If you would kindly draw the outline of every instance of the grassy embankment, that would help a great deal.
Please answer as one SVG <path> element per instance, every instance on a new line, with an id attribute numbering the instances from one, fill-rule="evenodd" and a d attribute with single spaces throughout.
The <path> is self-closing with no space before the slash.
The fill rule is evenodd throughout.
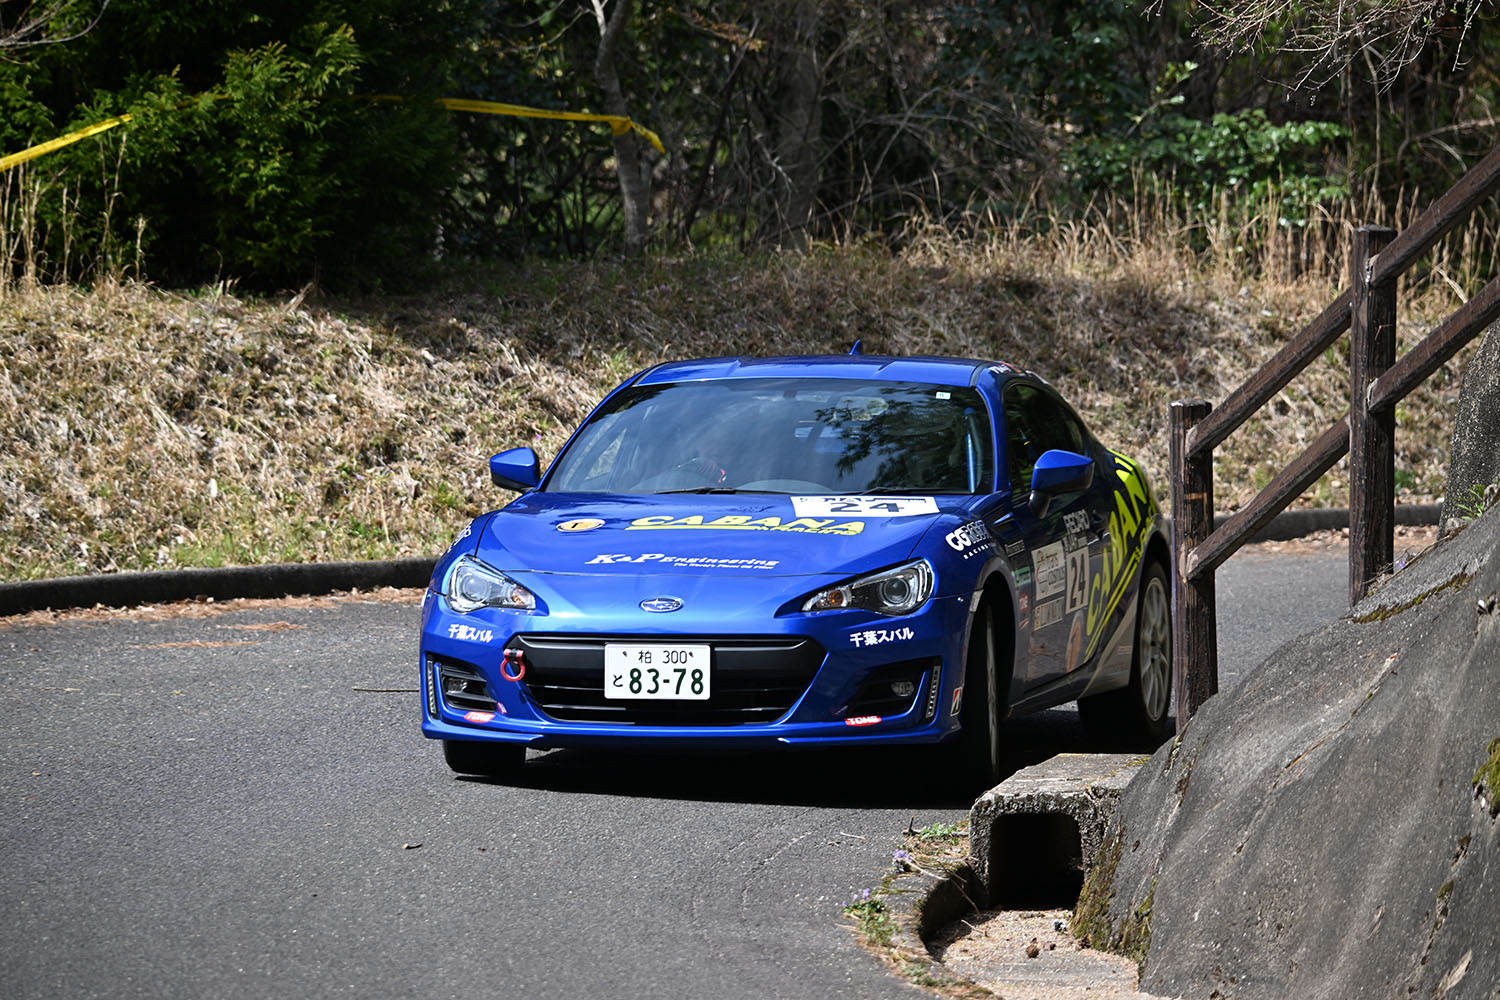
<path id="1" fill-rule="evenodd" d="M 1168 401 L 1194 394 L 1217 402 L 1317 312 L 1345 280 L 1333 264 L 1290 277 L 1273 267 L 1245 274 L 1230 243 L 1191 255 L 1166 227 L 1158 237 L 1063 226 L 1044 239 L 916 237 L 904 249 L 820 248 L 806 255 L 680 256 L 635 261 L 533 262 L 419 296 L 364 300 L 167 293 L 143 285 L 110 283 L 91 289 L 0 285 L 0 580 L 115 570 L 434 554 L 443 548 L 468 517 L 509 499 L 489 484 L 485 458 L 501 448 L 529 443 L 550 460 L 568 432 L 608 388 L 657 360 L 696 355 L 843 352 L 859 337 L 869 353 L 937 353 L 1014 361 L 1043 373 L 1077 404 L 1105 442 L 1143 459 L 1165 493 Z M 1218 453 L 1216 487 L 1221 511 L 1242 502 L 1346 408 L 1342 343 Z M 1443 489 L 1454 400 L 1466 352 L 1399 408 L 1397 475 L 1403 502 L 1430 498 Z M 1455 303 L 1449 282 L 1434 280 L 1408 294 L 1399 330 L 1403 351 Z M 1348 502 L 1342 465 L 1301 501 L 1319 506 Z"/>

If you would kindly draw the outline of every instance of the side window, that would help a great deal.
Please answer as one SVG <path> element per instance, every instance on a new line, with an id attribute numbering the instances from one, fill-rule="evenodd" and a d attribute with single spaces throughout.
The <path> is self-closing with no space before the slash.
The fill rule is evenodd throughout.
<path id="1" fill-rule="evenodd" d="M 1038 458 L 1048 450 L 1061 449 L 1094 457 L 1088 449 L 1088 438 L 1081 425 L 1067 408 L 1037 386 L 1021 382 L 1013 382 L 1006 388 L 1004 400 L 1009 473 L 1013 492 L 1019 494 L 1029 491 L 1033 469 Z"/>

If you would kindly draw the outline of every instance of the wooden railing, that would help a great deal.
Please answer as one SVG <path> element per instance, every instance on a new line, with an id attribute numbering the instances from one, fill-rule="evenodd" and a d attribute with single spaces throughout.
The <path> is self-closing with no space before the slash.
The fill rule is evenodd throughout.
<path id="1" fill-rule="evenodd" d="M 1500 149 L 1493 150 L 1401 234 L 1380 226 L 1356 229 L 1352 247 L 1352 285 L 1217 408 L 1200 399 L 1177 400 L 1170 405 L 1173 543 L 1174 703 L 1179 735 L 1196 709 L 1218 689 L 1214 571 L 1347 453 L 1350 457 L 1350 603 L 1364 596 L 1372 581 L 1392 564 L 1394 541 L 1394 443 L 1395 405 L 1500 315 L 1499 275 L 1398 361 L 1395 356 L 1396 286 L 1399 276 L 1500 188 Z M 1213 450 L 1338 339 L 1346 329 L 1350 331 L 1350 406 L 1348 412 L 1324 432 L 1239 511 L 1213 530 Z"/>

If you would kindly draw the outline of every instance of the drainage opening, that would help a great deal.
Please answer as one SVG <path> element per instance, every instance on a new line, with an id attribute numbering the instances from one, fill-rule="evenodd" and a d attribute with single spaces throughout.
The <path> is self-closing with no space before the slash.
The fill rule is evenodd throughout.
<path id="1" fill-rule="evenodd" d="M 991 907 L 1011 909 L 1066 909 L 1076 905 L 1084 880 L 1081 837 L 1078 824 L 1072 817 L 1058 813 L 1023 813 L 999 816 L 993 826 L 990 847 Z"/>

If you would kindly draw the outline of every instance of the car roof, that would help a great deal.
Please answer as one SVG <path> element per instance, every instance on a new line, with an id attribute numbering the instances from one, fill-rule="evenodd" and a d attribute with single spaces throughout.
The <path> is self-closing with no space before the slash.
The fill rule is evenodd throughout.
<path id="1" fill-rule="evenodd" d="M 765 358 L 741 357 L 713 358 L 667 362 L 643 372 L 635 381 L 638 386 L 686 381 L 749 378 L 813 377 L 925 383 L 958 386 L 973 386 L 985 371 L 993 369 L 998 376 L 1020 375 L 1020 370 L 1008 364 L 968 359 L 940 357 L 897 357 L 851 354 L 847 355 L 812 355 Z"/>

